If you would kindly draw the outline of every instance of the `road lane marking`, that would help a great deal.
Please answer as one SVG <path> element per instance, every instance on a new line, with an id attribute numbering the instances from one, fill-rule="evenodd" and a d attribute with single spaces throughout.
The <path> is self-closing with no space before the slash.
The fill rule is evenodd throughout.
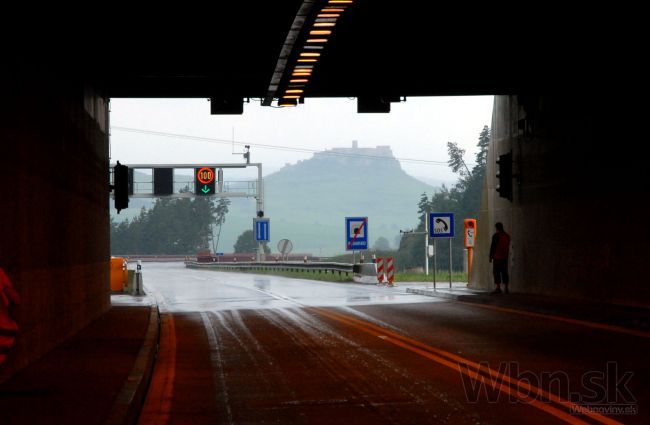
<path id="1" fill-rule="evenodd" d="M 221 354 L 219 347 L 219 342 L 217 336 L 206 312 L 200 312 L 201 316 L 208 339 L 210 347 L 210 358 L 213 374 L 213 380 L 217 396 L 221 392 L 223 395 L 223 400 L 218 399 L 217 401 L 221 401 L 224 406 L 229 424 L 233 424 L 233 419 L 229 401 L 228 390 L 226 383 Z"/>
<path id="2" fill-rule="evenodd" d="M 617 326 L 569 318 L 553 315 L 522 310 L 498 306 L 461 301 L 454 301 L 461 304 L 473 306 L 505 312 L 541 318 L 554 320 L 572 324 L 584 326 L 615 332 L 628 334 L 645 338 L 650 338 L 650 332 L 630 329 Z"/>
<path id="3" fill-rule="evenodd" d="M 556 395 L 537 387 L 532 386 L 524 381 L 518 380 L 494 370 L 488 367 L 440 349 L 435 348 L 373 324 L 342 313 L 338 313 L 318 307 L 310 307 L 292 298 L 256 288 L 249 288 L 277 299 L 292 303 L 303 308 L 311 309 L 331 319 L 345 323 L 364 332 L 369 333 L 393 344 L 413 352 L 475 379 L 480 379 L 484 384 L 486 377 L 478 372 L 486 373 L 499 380 L 499 390 L 516 397 L 523 401 L 568 423 L 575 424 L 586 424 L 586 422 L 559 409 L 546 403 L 535 400 L 530 400 L 530 396 L 524 394 L 519 390 L 526 390 L 568 409 L 579 409 L 581 406 L 575 404 Z M 603 424 L 612 425 L 621 423 L 612 419 L 594 412 L 587 411 L 585 415 Z M 462 371 L 461 364 L 469 369 Z M 513 388 L 509 384 L 518 388 Z"/>
<path id="4" fill-rule="evenodd" d="M 486 383 L 484 375 L 479 374 L 479 372 L 486 373 L 499 380 L 499 390 L 515 396 L 521 400 L 566 422 L 574 424 L 584 424 L 587 423 L 548 404 L 532 399 L 519 391 L 524 390 L 539 395 L 568 409 L 580 409 L 579 405 L 563 399 L 556 395 L 494 370 L 488 367 L 443 350 L 431 346 L 369 323 L 344 314 L 326 310 L 321 308 L 311 308 L 316 312 L 337 321 L 342 322 L 350 326 L 380 338 L 395 345 L 399 346 L 475 379 L 479 378 L 481 382 Z M 611 425 L 621 423 L 612 419 L 594 412 L 586 412 L 587 416 L 601 423 Z M 518 388 L 512 388 L 503 382 L 516 386 Z M 467 370 L 463 371 L 461 365 L 466 366 Z"/>

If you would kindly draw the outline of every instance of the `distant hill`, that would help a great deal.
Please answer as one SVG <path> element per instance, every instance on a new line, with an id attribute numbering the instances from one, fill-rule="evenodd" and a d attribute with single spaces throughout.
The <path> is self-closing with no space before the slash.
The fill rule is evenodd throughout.
<path id="1" fill-rule="evenodd" d="M 297 251 L 326 255 L 331 255 L 344 251 L 344 220 L 346 216 L 368 216 L 370 246 L 382 235 L 394 246 L 399 230 L 413 227 L 417 222 L 417 205 L 421 194 L 425 192 L 431 195 L 435 188 L 410 176 L 403 171 L 387 145 L 374 148 L 340 148 L 317 154 L 312 158 L 284 168 L 266 177 L 265 182 L 266 215 L 272 219 L 271 234 L 274 242 L 283 238 L 291 239 Z M 374 159 L 370 157 L 381 157 L 386 159 Z"/>
<path id="2" fill-rule="evenodd" d="M 292 240 L 295 252 L 306 252 L 326 256 L 339 254 L 345 251 L 344 238 L 344 219 L 348 216 L 368 216 L 370 246 L 383 235 L 395 249 L 395 237 L 399 235 L 399 230 L 414 227 L 418 221 L 417 206 L 420 196 L 425 191 L 430 197 L 434 191 L 433 187 L 405 173 L 387 145 L 374 148 L 337 148 L 316 154 L 310 159 L 286 166 L 280 170 L 265 177 L 265 215 L 271 219 L 271 242 L 269 246 L 275 253 L 278 240 L 286 238 Z M 251 228 L 256 211 L 254 199 L 231 199 L 231 207 L 222 230 L 218 251 L 230 253 L 239 234 Z M 139 209 L 125 210 L 127 216 L 138 213 Z"/>

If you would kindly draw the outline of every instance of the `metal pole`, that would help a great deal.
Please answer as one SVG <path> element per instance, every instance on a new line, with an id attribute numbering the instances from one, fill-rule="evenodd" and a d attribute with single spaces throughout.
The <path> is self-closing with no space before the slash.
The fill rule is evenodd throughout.
<path id="1" fill-rule="evenodd" d="M 449 238 L 449 286 L 451 290 L 452 288 L 452 238 Z"/>
<path id="2" fill-rule="evenodd" d="M 262 173 L 262 163 L 256 164 L 258 169 L 257 194 L 257 211 L 264 211 L 264 203 Z M 256 261 L 259 262 L 265 261 L 265 254 L 263 248 L 263 242 L 259 240 L 258 244 L 258 248 L 256 257 Z"/>
<path id="3" fill-rule="evenodd" d="M 424 235 L 425 233 L 425 275 L 427 275 L 428 277 L 429 271 L 429 267 L 428 246 L 428 238 L 429 240 L 428 231 L 428 216 L 425 212 L 425 219 L 424 217 L 425 226 L 425 230 Z"/>
<path id="4" fill-rule="evenodd" d="M 436 242 L 436 238 L 434 238 L 433 241 L 434 256 L 433 279 L 433 286 L 434 292 L 436 289 L 436 273 L 437 261 Z"/>

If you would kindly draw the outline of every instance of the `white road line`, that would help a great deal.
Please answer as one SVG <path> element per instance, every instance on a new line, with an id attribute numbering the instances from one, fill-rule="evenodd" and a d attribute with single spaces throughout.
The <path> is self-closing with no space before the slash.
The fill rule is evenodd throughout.
<path id="1" fill-rule="evenodd" d="M 223 402 L 226 412 L 229 425 L 234 423 L 229 403 L 228 390 L 226 383 L 221 354 L 219 347 L 219 342 L 217 336 L 206 312 L 201 312 L 202 319 L 206 332 L 211 350 L 210 358 L 213 372 L 213 380 L 215 385 L 216 393 L 219 394 L 221 389 L 223 396 Z"/>

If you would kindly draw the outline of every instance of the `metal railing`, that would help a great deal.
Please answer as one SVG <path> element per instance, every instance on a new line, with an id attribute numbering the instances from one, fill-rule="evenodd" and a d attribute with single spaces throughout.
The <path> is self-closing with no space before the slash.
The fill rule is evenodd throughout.
<path id="1" fill-rule="evenodd" d="M 281 271 L 292 272 L 305 271 L 315 273 L 337 273 L 340 275 L 345 272 L 346 276 L 354 271 L 354 265 L 349 263 L 319 262 L 218 262 L 208 262 L 186 261 L 185 264 L 187 268 L 206 269 L 211 269 L 229 271 Z"/>
<path id="2" fill-rule="evenodd" d="M 151 198 L 156 197 L 189 198 L 195 196 L 194 189 L 194 181 L 173 181 L 174 194 L 162 196 L 153 194 L 153 180 L 146 181 L 133 181 L 133 194 L 129 195 L 130 198 Z M 234 197 L 254 197 L 258 195 L 258 182 L 253 180 L 245 180 L 241 181 L 223 181 L 222 190 L 217 190 L 215 196 Z M 182 190 L 187 192 L 181 193 Z"/>

